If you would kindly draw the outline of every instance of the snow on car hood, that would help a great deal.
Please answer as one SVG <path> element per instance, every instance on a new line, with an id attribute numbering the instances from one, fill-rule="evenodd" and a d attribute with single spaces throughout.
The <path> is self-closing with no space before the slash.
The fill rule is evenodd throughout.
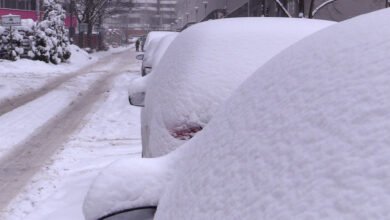
<path id="1" fill-rule="evenodd" d="M 180 149 L 181 161 L 177 166 L 174 181 L 165 192 L 160 200 L 155 220 L 189 219 L 244 219 L 248 220 L 269 219 L 277 220 L 296 219 L 341 219 L 345 220 L 368 219 L 390 219 L 390 146 L 390 63 L 388 59 L 390 55 L 390 10 L 383 10 L 346 21 L 319 32 L 294 45 L 271 60 L 245 82 L 223 106 L 205 129 Z"/>
<path id="2" fill-rule="evenodd" d="M 190 27 L 178 35 L 169 47 L 156 68 L 148 83 L 145 101 L 145 117 L 148 122 L 142 122 L 151 128 L 150 139 L 151 156 L 161 156 L 184 142 L 175 140 L 166 130 L 176 130 L 187 126 L 204 127 L 208 122 L 219 105 L 223 101 L 254 71 L 282 50 L 308 35 L 335 23 L 333 22 L 316 20 L 275 18 L 235 18 L 233 19 L 224 19 L 199 23 Z"/>
<path id="3" fill-rule="evenodd" d="M 95 220 L 106 215 L 117 211 L 121 211 L 127 209 L 144 207 L 157 206 L 158 201 L 171 178 L 173 169 L 171 166 L 176 160 L 172 154 L 168 156 L 154 159 L 123 159 L 113 163 L 102 171 L 93 182 L 84 201 L 83 210 L 86 220 Z"/>

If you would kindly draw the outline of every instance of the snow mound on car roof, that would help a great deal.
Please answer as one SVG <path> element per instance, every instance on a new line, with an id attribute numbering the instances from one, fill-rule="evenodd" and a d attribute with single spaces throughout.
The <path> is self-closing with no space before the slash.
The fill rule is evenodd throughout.
<path id="1" fill-rule="evenodd" d="M 179 34 L 174 32 L 170 34 L 165 36 L 162 38 L 161 39 L 153 55 L 153 59 L 152 66 L 155 67 L 156 67 L 161 59 L 165 53 L 170 44 L 171 44 L 176 37 Z"/>
<path id="2" fill-rule="evenodd" d="M 144 46 L 145 51 L 147 51 L 150 43 L 152 41 L 155 39 L 158 39 L 171 34 L 175 32 L 167 31 L 152 31 L 154 32 L 150 32 L 147 36 Z"/>
<path id="3" fill-rule="evenodd" d="M 150 67 L 154 68 L 153 67 L 157 66 L 157 65 L 162 57 L 162 56 L 172 41 L 174 40 L 178 33 L 174 32 L 169 32 L 171 33 L 166 33 L 166 34 L 159 38 L 156 37 L 149 42 L 148 46 L 148 50 L 144 53 L 143 66 Z"/>
<path id="4" fill-rule="evenodd" d="M 172 130 L 186 129 L 186 126 L 201 127 L 206 125 L 221 102 L 227 98 L 240 84 L 244 80 L 258 68 L 282 50 L 308 35 L 335 23 L 327 21 L 300 19 L 270 18 L 236 18 L 232 19 L 224 19 L 200 23 L 190 27 L 178 35 L 169 47 L 148 83 L 145 102 L 146 123 L 150 126 L 150 147 L 153 154 L 148 156 L 160 156 L 170 151 L 183 142 L 173 138 L 165 129 Z"/>
<path id="5" fill-rule="evenodd" d="M 345 220 L 368 219 L 390 219 L 390 73 L 390 39 L 390 10 L 383 10 L 346 21 L 319 32 L 293 46 L 277 56 L 256 72 L 227 102 L 202 133 L 180 148 L 182 157 L 176 177 L 160 201 L 155 219 L 244 219 L 248 220 L 269 219 L 277 220 L 296 219 L 341 219 Z"/>

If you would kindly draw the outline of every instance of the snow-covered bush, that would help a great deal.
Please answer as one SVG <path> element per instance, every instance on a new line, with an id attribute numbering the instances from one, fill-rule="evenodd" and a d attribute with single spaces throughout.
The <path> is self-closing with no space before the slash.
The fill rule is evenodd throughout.
<path id="1" fill-rule="evenodd" d="M 40 60 L 57 64 L 66 60 L 70 57 L 71 53 L 69 49 L 69 41 L 67 35 L 67 31 L 65 28 L 65 12 L 61 5 L 57 4 L 56 0 L 45 0 L 43 6 L 45 10 L 42 21 L 37 24 L 30 19 L 22 19 L 22 25 L 11 29 L 3 27 L 0 27 L 0 59 L 5 59 L 16 60 L 20 58 L 26 58 Z"/>
<path id="2" fill-rule="evenodd" d="M 61 5 L 57 4 L 55 0 L 45 0 L 43 5 L 45 10 L 44 14 L 43 19 L 37 26 L 35 33 L 35 40 L 33 44 L 33 51 L 35 55 L 35 59 L 41 60 L 47 62 L 51 62 L 57 64 L 63 62 L 69 58 L 71 54 L 69 48 L 69 41 L 68 39 L 64 21 L 65 19 L 65 12 Z"/>
<path id="3" fill-rule="evenodd" d="M 22 57 L 28 57 L 32 58 L 33 54 L 31 50 L 31 42 L 33 41 L 34 29 L 34 23 L 31 19 L 22 20 L 22 26 L 14 27 L 12 29 L 3 27 L 0 28 L 0 59 L 5 59 L 16 60 Z"/>

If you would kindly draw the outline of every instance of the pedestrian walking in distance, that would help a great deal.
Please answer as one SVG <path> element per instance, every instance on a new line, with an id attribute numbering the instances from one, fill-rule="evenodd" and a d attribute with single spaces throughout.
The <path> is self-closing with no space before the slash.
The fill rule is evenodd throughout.
<path id="1" fill-rule="evenodd" d="M 139 51 L 140 41 L 138 38 L 135 44 L 136 48 L 137 53 Z"/>

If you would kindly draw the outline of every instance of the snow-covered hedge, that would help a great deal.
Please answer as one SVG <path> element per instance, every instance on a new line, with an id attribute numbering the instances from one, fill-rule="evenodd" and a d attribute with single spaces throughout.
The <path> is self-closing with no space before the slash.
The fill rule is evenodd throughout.
<path id="1" fill-rule="evenodd" d="M 45 12 L 42 21 L 37 24 L 30 19 L 22 20 L 22 26 L 14 27 L 11 32 L 9 28 L 0 27 L 0 59 L 5 59 L 16 60 L 22 58 L 26 58 L 48 62 L 56 64 L 66 61 L 70 57 L 69 42 L 67 35 L 67 31 L 65 28 L 65 12 L 60 4 L 57 4 L 55 0 L 45 0 L 43 5 Z"/>

